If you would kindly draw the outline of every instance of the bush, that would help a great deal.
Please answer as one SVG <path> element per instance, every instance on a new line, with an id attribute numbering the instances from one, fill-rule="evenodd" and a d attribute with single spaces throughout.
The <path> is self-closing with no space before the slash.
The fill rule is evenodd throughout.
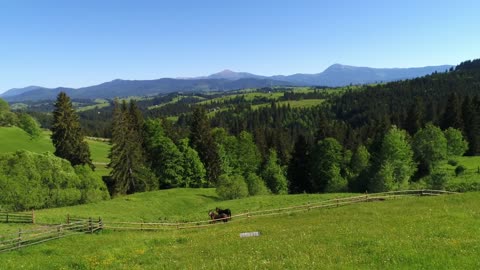
<path id="1" fill-rule="evenodd" d="M 269 191 L 263 179 L 257 175 L 253 173 L 249 173 L 246 179 L 246 182 L 248 187 L 248 191 L 250 196 L 261 195 L 265 195 L 269 194 Z"/>
<path id="2" fill-rule="evenodd" d="M 216 191 L 219 196 L 223 199 L 235 199 L 242 198 L 248 196 L 248 188 L 243 176 L 239 175 L 230 175 L 222 174 L 219 178 Z"/>
<path id="3" fill-rule="evenodd" d="M 446 189 L 445 188 L 445 187 L 448 181 L 448 177 L 447 174 L 443 173 L 434 173 L 428 177 L 427 178 L 427 187 L 431 189 L 440 190 Z"/>
<path id="4" fill-rule="evenodd" d="M 466 171 L 466 167 L 462 166 L 464 165 L 460 165 L 456 167 L 455 170 L 455 175 L 458 176 L 462 174 Z"/>
<path id="5" fill-rule="evenodd" d="M 455 182 L 453 183 L 448 183 L 446 186 L 446 190 L 457 192 L 463 192 L 476 191 L 480 191 L 480 182 Z"/>
<path id="6" fill-rule="evenodd" d="M 448 160 L 448 164 L 452 166 L 457 166 L 458 165 L 458 161 L 456 160 L 450 159 L 452 160 Z"/>
<path id="7" fill-rule="evenodd" d="M 90 202 L 108 198 L 108 194 L 104 183 L 99 179 L 92 176 L 92 171 L 88 168 L 79 167 L 74 169 L 68 161 L 57 157 L 50 153 L 42 154 L 37 154 L 26 151 L 18 151 L 14 153 L 0 154 L 0 205 L 5 209 L 16 211 L 73 205 L 85 202 Z"/>

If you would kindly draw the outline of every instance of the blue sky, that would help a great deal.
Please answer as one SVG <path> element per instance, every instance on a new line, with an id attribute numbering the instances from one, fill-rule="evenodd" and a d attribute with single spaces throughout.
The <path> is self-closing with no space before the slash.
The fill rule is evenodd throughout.
<path id="1" fill-rule="evenodd" d="M 149 79 L 205 75 L 228 69 L 266 75 L 301 73 L 319 73 L 333 63 L 377 67 L 407 67 L 458 63 L 466 59 L 480 58 L 480 15 L 480 1 L 367 1 L 260 1 L 180 1 L 88 1 L 43 1 L 0 0 L 0 92 L 29 85 L 78 87 L 91 85 L 115 79 Z"/>

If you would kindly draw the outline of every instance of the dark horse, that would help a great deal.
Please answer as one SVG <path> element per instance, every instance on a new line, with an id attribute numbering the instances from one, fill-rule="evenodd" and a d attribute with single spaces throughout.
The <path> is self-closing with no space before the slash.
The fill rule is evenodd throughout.
<path id="1" fill-rule="evenodd" d="M 231 210 L 227 208 L 228 209 L 221 209 L 217 207 L 216 210 L 216 211 L 219 215 L 222 214 L 226 214 L 231 220 Z"/>
<path id="2" fill-rule="evenodd" d="M 214 211 L 210 211 L 209 214 L 209 215 L 212 220 L 210 223 L 216 223 L 216 221 L 221 220 L 224 222 L 227 222 L 229 218 L 225 213 L 220 214 L 216 214 Z"/>

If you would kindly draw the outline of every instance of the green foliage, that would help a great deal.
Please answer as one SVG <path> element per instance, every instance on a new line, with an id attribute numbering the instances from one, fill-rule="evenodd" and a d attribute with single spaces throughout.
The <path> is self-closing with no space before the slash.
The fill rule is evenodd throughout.
<path id="1" fill-rule="evenodd" d="M 219 178 L 216 191 L 219 196 L 225 200 L 236 199 L 242 198 L 248 196 L 249 190 L 244 178 L 240 175 L 230 175 L 222 174 Z"/>
<path id="2" fill-rule="evenodd" d="M 360 145 L 354 152 L 350 160 L 349 166 L 351 174 L 350 178 L 348 179 L 349 183 L 349 190 L 362 192 L 367 189 L 367 183 L 363 183 L 360 174 L 364 172 L 368 169 L 370 160 L 370 154 L 367 149 L 364 145 Z"/>
<path id="3" fill-rule="evenodd" d="M 450 159 L 449 161 L 448 159 L 448 164 L 452 166 L 454 166 L 458 165 L 458 161 L 456 160 Z"/>
<path id="4" fill-rule="evenodd" d="M 204 107 L 196 107 L 193 112 L 192 118 L 190 122 L 190 144 L 198 153 L 200 158 L 205 166 L 207 174 L 207 179 L 210 185 L 214 185 L 216 183 L 221 172 L 221 164 L 218 147 L 213 138 L 211 132 L 210 124 L 205 111 Z"/>
<path id="5" fill-rule="evenodd" d="M 111 160 L 108 166 L 112 169 L 110 176 L 113 181 L 115 193 L 120 194 L 130 194 L 136 192 L 150 190 L 152 187 L 148 185 L 152 182 L 151 175 L 145 165 L 145 161 L 144 152 L 142 147 L 143 139 L 143 122 L 141 114 L 132 100 L 129 108 L 124 100 L 121 105 L 115 100 L 113 117 L 112 132 L 112 140 L 111 138 L 112 147 L 109 155 Z"/>
<path id="6" fill-rule="evenodd" d="M 25 151 L 18 151 L 14 153 L 0 154 L 0 191 L 2 195 L 0 198 L 0 205 L 8 209 L 17 211 L 31 209 L 35 209 L 55 207 L 71 205 L 88 202 L 94 202 L 108 198 L 105 185 L 99 179 L 94 177 L 90 169 L 77 166 L 75 170 L 68 161 L 57 157 L 49 153 L 43 154 L 37 154 Z"/>
<path id="7" fill-rule="evenodd" d="M 455 170 L 455 175 L 457 176 L 461 175 L 466 171 L 466 167 L 462 165 L 460 165 L 456 167 Z"/>
<path id="8" fill-rule="evenodd" d="M 40 136 L 42 131 L 41 130 L 40 126 L 36 120 L 29 115 L 24 113 L 22 113 L 18 115 L 18 126 L 22 129 L 29 134 L 31 139 L 38 139 Z"/>
<path id="9" fill-rule="evenodd" d="M 427 126 L 416 133 L 413 139 L 413 147 L 415 154 L 416 159 L 420 162 L 425 165 L 429 172 L 432 172 L 439 162 L 447 158 L 447 140 L 444 135 L 442 131 L 437 127 L 430 123 L 426 125 Z"/>
<path id="10" fill-rule="evenodd" d="M 300 135 L 295 143 L 294 150 L 292 154 L 292 158 L 289 163 L 287 173 L 290 185 L 289 188 L 290 193 L 296 193 L 311 192 L 312 190 L 310 178 L 309 167 L 309 146 L 304 136 Z"/>
<path id="11" fill-rule="evenodd" d="M 446 189 L 445 188 L 445 187 L 448 181 L 449 180 L 447 175 L 444 173 L 434 173 L 427 177 L 427 187 L 431 189 L 440 190 Z"/>
<path id="12" fill-rule="evenodd" d="M 462 134 L 460 130 L 456 129 L 450 127 L 444 131 L 444 134 L 447 141 L 447 156 L 461 156 L 467 151 L 468 147 L 468 142 L 464 139 Z"/>
<path id="13" fill-rule="evenodd" d="M 160 182 L 160 188 L 170 188 L 180 186 L 185 186 L 183 177 L 184 173 L 183 155 L 171 139 L 165 136 L 160 120 L 156 119 L 157 120 L 147 120 L 145 123 L 145 147 L 149 163 L 152 170 L 157 176 Z"/>
<path id="14" fill-rule="evenodd" d="M 249 173 L 245 179 L 246 182 L 248 187 L 248 192 L 250 196 L 263 195 L 267 195 L 270 193 L 264 181 L 261 177 L 256 174 L 252 173 Z"/>
<path id="15" fill-rule="evenodd" d="M 242 131 L 238 136 L 235 154 L 236 154 L 236 164 L 234 165 L 240 173 L 246 177 L 250 174 L 255 174 L 258 170 L 261 163 L 261 156 L 255 143 L 252 135 L 246 131 Z"/>
<path id="16" fill-rule="evenodd" d="M 285 174 L 284 169 L 279 165 L 277 154 L 275 150 L 271 149 L 267 160 L 262 173 L 263 178 L 268 188 L 275 194 L 287 194 L 288 190 L 288 183 Z"/>
<path id="17" fill-rule="evenodd" d="M 189 146 L 188 139 L 183 139 L 179 141 L 178 149 L 182 154 L 183 178 L 181 186 L 184 187 L 191 187 L 195 188 L 204 187 L 206 184 L 206 171 L 204 166 L 199 157 L 198 152 Z"/>
<path id="18" fill-rule="evenodd" d="M 393 190 L 399 190 L 407 188 L 410 179 L 417 169 L 413 158 L 414 154 L 408 141 L 408 136 L 406 131 L 396 128 L 398 127 L 393 126 L 384 137 L 381 145 L 380 154 L 380 169 L 370 185 L 369 192 L 377 192 Z"/>
<path id="19" fill-rule="evenodd" d="M 59 157 L 66 159 L 71 162 L 72 166 L 79 165 L 87 165 L 94 169 L 94 167 L 90 157 L 90 152 L 88 144 L 84 141 L 84 137 L 80 126 L 79 119 L 73 108 L 70 98 L 62 91 L 58 96 L 55 105 L 55 109 L 53 112 L 53 121 L 51 129 L 52 133 L 51 137 L 55 150 L 54 154 Z"/>
<path id="20" fill-rule="evenodd" d="M 326 139 L 319 141 L 312 151 L 310 173 L 311 173 L 312 185 L 315 192 L 337 192 L 346 191 L 347 187 L 347 180 L 341 176 L 340 172 L 343 160 L 343 155 L 342 157 L 343 150 L 342 146 L 333 138 L 326 138 Z"/>
<path id="21" fill-rule="evenodd" d="M 18 118 L 16 114 L 10 111 L 10 107 L 8 103 L 4 100 L 0 98 L 0 127 L 5 126 L 13 126 L 18 124 Z"/>

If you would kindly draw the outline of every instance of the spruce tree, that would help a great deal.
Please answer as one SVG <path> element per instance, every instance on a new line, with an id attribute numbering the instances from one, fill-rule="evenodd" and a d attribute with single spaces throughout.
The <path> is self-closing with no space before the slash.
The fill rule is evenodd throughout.
<path id="1" fill-rule="evenodd" d="M 149 190 L 151 185 L 151 175 L 144 165 L 144 154 L 142 146 L 143 139 L 141 133 L 142 128 L 140 125 L 143 121 L 141 114 L 132 101 L 129 108 L 124 100 L 121 105 L 115 100 L 112 127 L 112 146 L 110 154 L 111 161 L 108 166 L 112 169 L 110 176 L 114 183 L 115 193 L 120 194 L 130 194 L 139 191 Z"/>
<path id="2" fill-rule="evenodd" d="M 449 97 L 447 102 L 447 106 L 444 113 L 442 122 L 441 127 L 444 130 L 448 128 L 448 127 L 452 127 L 457 129 L 464 130 L 464 125 L 462 117 L 461 102 L 459 97 L 454 91 Z"/>
<path id="3" fill-rule="evenodd" d="M 190 124 L 190 144 L 198 153 L 207 171 L 207 179 L 210 185 L 215 185 L 221 172 L 221 163 L 217 144 L 215 143 L 211 133 L 210 123 L 205 110 L 203 107 L 196 107 L 193 112 L 192 118 Z"/>
<path id="4" fill-rule="evenodd" d="M 297 140 L 294 147 L 294 151 L 292 155 L 292 158 L 289 164 L 287 174 L 290 185 L 289 189 L 291 193 L 311 192 L 312 190 L 310 182 L 310 179 L 308 163 L 308 154 L 309 146 L 304 136 L 300 135 Z"/>
<path id="5" fill-rule="evenodd" d="M 53 121 L 51 129 L 52 133 L 51 137 L 55 150 L 54 154 L 59 157 L 69 160 L 72 165 L 88 165 L 93 169 L 95 168 L 91 160 L 89 147 L 87 143 L 84 139 L 78 116 L 73 108 L 70 98 L 64 92 L 60 92 L 54 105 L 55 108 L 53 112 Z"/>
<path id="6" fill-rule="evenodd" d="M 480 141 L 480 136 L 479 138 L 480 130 L 480 119 L 477 113 L 474 102 L 471 98 L 467 96 L 464 100 L 462 107 L 462 111 L 464 124 L 464 128 L 465 128 L 464 132 L 469 144 L 468 145 L 467 155 L 473 156 L 477 154 L 479 149 Z"/>

